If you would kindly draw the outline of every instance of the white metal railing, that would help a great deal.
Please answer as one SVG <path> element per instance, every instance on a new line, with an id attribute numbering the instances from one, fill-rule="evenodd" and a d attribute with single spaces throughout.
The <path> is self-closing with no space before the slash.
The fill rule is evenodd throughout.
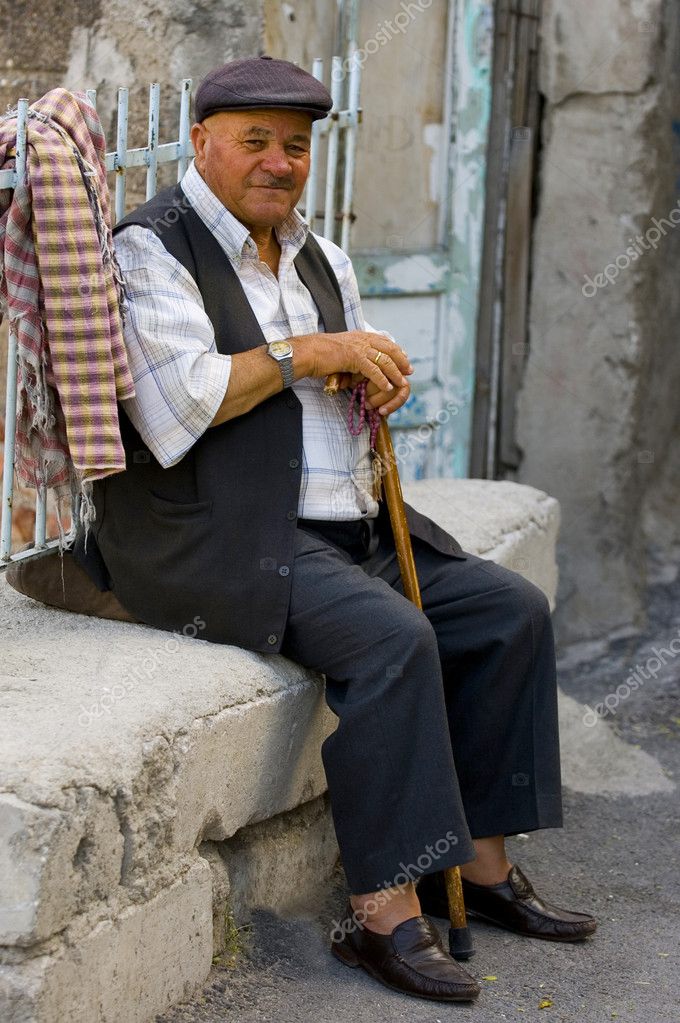
<path id="1" fill-rule="evenodd" d="M 351 45 L 345 77 L 341 57 L 332 57 L 330 89 L 334 104 L 328 118 L 313 121 L 309 176 L 302 200 L 305 218 L 313 230 L 317 219 L 323 221 L 320 233 L 347 249 L 352 218 L 352 202 L 357 128 L 360 122 L 360 66 L 355 47 Z M 192 79 L 184 79 L 180 86 L 180 115 L 177 141 L 159 144 L 160 84 L 150 84 L 147 146 L 128 150 L 128 88 L 118 89 L 116 148 L 106 154 L 106 169 L 115 175 L 113 202 L 114 222 L 123 217 L 126 203 L 127 170 L 146 166 L 146 199 L 156 194 L 158 165 L 177 162 L 177 181 L 181 179 L 193 154 L 190 138 L 190 107 Z M 17 390 L 17 345 L 15 333 L 10 330 L 8 346 L 1 523 L 0 528 L 0 571 L 13 561 L 41 555 L 59 543 L 57 538 L 46 540 L 46 517 L 47 493 L 36 493 L 34 542 L 28 549 L 11 554 Z M 0 188 L 13 188 L 23 179 L 26 169 L 26 128 L 29 100 L 21 97 L 17 106 L 17 132 L 15 169 L 0 171 Z M 323 212 L 318 214 L 316 203 L 322 169 L 325 180 Z M 315 59 L 311 73 L 321 82 L 324 77 L 323 60 Z M 321 142 L 322 137 L 327 137 L 326 160 L 323 169 Z M 89 101 L 96 107 L 96 90 L 87 90 Z M 336 198 L 341 197 L 340 209 L 336 212 Z"/>

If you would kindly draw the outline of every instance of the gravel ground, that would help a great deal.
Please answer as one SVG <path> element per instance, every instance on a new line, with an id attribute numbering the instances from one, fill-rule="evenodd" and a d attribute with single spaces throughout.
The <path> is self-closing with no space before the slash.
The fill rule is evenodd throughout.
<path id="1" fill-rule="evenodd" d="M 319 904 L 286 919 L 264 911 L 255 911 L 251 926 L 242 932 L 245 949 L 232 966 L 214 966 L 202 992 L 192 1000 L 156 1017 L 156 1023 L 214 1023 L 233 1020 L 242 1023 L 367 1023 L 371 1021 L 473 1021 L 522 1020 L 639 1023 L 680 1023 L 680 885 L 679 880 L 680 810 L 678 793 L 624 794 L 612 795 L 565 790 L 565 829 L 541 832 L 508 841 L 512 859 L 521 865 L 540 893 L 566 907 L 593 911 L 601 923 L 595 937 L 582 945 L 561 945 L 524 938 L 473 922 L 476 954 L 467 967 L 481 982 L 482 992 L 475 1005 L 449 1005 L 407 997 L 384 987 L 359 969 L 351 970 L 333 958 L 327 949 L 329 928 L 342 909 L 346 893 L 342 871 L 319 894 Z M 607 726 L 621 739 L 621 775 L 625 778 L 627 749 L 639 747 L 657 760 L 662 777 L 680 780 L 680 656 L 661 655 L 666 662 L 657 673 L 656 657 L 674 638 L 680 651 L 680 584 L 678 565 L 652 559 L 653 570 L 648 602 L 649 622 L 642 634 L 612 637 L 606 642 L 571 647 L 560 652 L 560 684 L 567 694 L 595 708 L 640 666 L 640 684 L 605 716 Z"/>

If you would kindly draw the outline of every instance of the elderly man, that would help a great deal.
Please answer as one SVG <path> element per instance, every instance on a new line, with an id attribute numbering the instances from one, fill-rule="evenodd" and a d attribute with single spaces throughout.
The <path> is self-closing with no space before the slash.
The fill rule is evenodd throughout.
<path id="1" fill-rule="evenodd" d="M 457 541 L 410 507 L 407 511 L 424 606 L 422 613 L 403 596 L 389 520 L 374 494 L 368 434 L 348 432 L 349 384 L 367 380 L 367 405 L 387 416 L 407 400 L 412 365 L 399 343 L 365 324 L 351 262 L 335 244 L 311 232 L 295 208 L 308 176 L 312 120 L 327 115 L 332 101 L 323 85 L 289 62 L 264 57 L 231 62 L 208 75 L 196 93 L 195 158 L 178 187 L 162 192 L 116 226 L 116 243 L 127 292 L 126 344 L 137 391 L 120 412 L 128 468 L 95 485 L 96 537 L 114 593 L 137 618 L 161 628 L 180 628 L 200 614 L 206 639 L 284 655 L 326 674 L 326 701 L 340 720 L 321 748 L 336 832 L 351 895 L 331 948 L 341 960 L 406 993 L 442 1000 L 471 1000 L 480 992 L 475 980 L 442 948 L 438 932 L 422 912 L 446 915 L 443 869 L 461 864 L 468 912 L 521 934 L 561 941 L 581 940 L 595 930 L 594 918 L 545 905 L 506 854 L 503 836 L 561 824 L 554 643 L 545 595 L 518 574 L 462 550 Z M 324 395 L 324 378 L 342 373 L 338 396 Z"/>

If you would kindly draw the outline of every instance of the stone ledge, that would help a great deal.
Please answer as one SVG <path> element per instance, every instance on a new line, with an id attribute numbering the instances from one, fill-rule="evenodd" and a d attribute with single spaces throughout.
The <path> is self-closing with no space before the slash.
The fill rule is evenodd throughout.
<path id="1" fill-rule="evenodd" d="M 328 876 L 337 854 L 325 792 L 320 746 L 336 723 L 323 698 L 323 679 L 278 655 L 262 655 L 136 625 L 90 618 L 48 608 L 13 591 L 3 578 L 0 582 L 0 618 L 3 628 L 3 672 L 0 689 L 7 720 L 0 757 L 0 874 L 6 881 L 0 905 L 0 1016 L 28 1020 L 145 1021 L 204 981 L 210 964 L 209 947 L 220 952 L 219 920 L 231 905 L 243 917 L 253 903 L 279 908 Z M 555 543 L 559 520 L 558 503 L 542 492 L 521 484 L 478 480 L 435 480 L 404 484 L 406 499 L 454 533 L 465 549 L 513 568 L 540 586 L 554 605 L 556 578 Z M 137 951 L 145 963 L 143 997 L 128 976 Z M 183 967 L 168 969 L 160 948 L 166 949 L 170 932 Z M 111 994 L 106 1003 L 95 1001 L 103 977 Z M 184 926 L 195 911 L 196 928 Z"/>
<path id="2" fill-rule="evenodd" d="M 429 516 L 458 539 L 465 550 L 513 569 L 543 589 L 554 611 L 558 579 L 555 551 L 560 522 L 559 503 L 544 492 L 526 485 L 507 481 L 433 479 L 403 483 L 404 498 L 418 510 Z"/>

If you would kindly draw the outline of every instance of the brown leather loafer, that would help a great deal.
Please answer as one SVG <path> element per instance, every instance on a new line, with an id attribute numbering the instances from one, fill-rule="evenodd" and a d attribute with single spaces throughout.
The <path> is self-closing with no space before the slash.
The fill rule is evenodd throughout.
<path id="1" fill-rule="evenodd" d="M 396 926 L 389 935 L 378 934 L 358 924 L 349 902 L 340 927 L 344 935 L 341 941 L 332 941 L 331 950 L 335 956 L 350 967 L 362 966 L 369 974 L 387 986 L 406 994 L 434 1000 L 449 1001 L 470 1001 L 476 998 L 480 991 L 479 985 L 444 949 L 438 932 L 433 923 L 421 915 L 413 917 Z"/>
<path id="2" fill-rule="evenodd" d="M 585 939 L 596 930 L 597 922 L 591 915 L 563 910 L 544 901 L 536 894 L 531 884 L 516 864 L 510 870 L 506 881 L 492 886 L 482 886 L 463 879 L 463 891 L 466 910 L 470 917 L 477 918 L 523 935 L 552 941 L 571 942 Z M 417 888 L 417 892 L 423 912 L 434 916 L 448 918 L 448 906 L 443 873 L 422 875 Z"/>

